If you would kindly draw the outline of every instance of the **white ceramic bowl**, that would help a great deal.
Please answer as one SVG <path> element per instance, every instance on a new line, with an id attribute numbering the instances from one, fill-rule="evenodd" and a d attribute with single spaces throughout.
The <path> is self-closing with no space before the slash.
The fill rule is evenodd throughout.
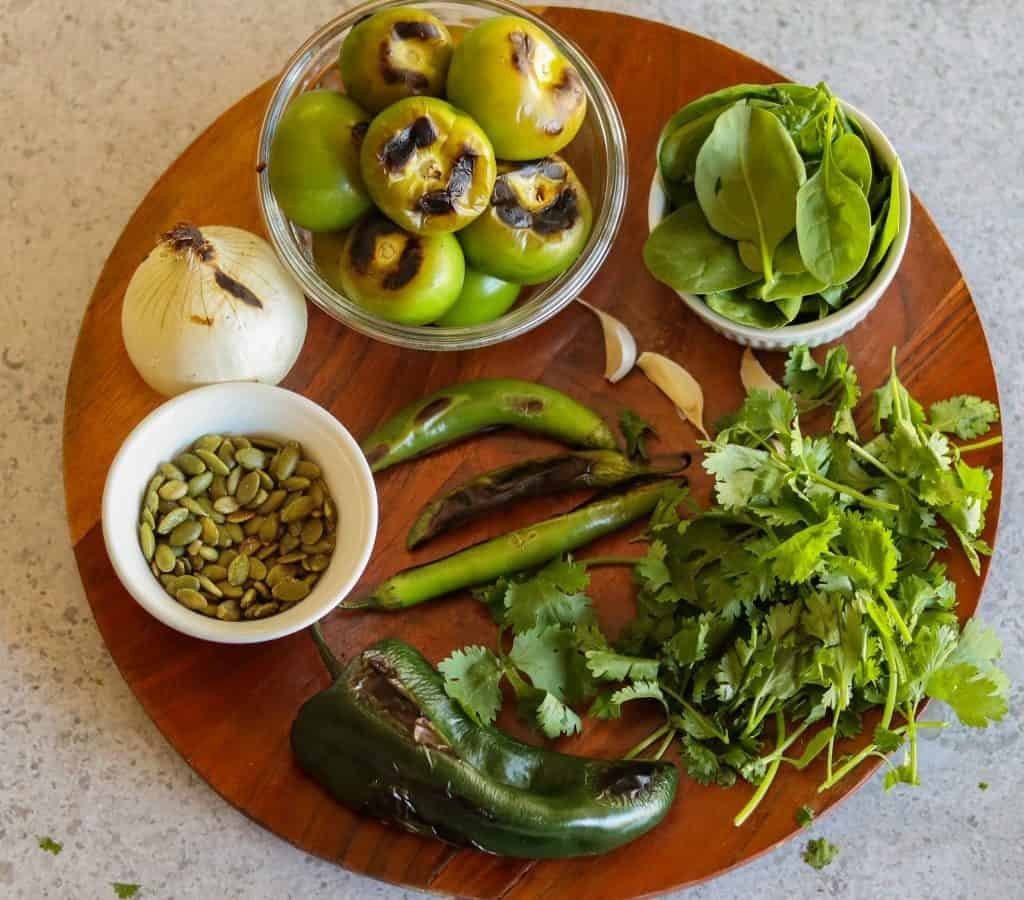
<path id="1" fill-rule="evenodd" d="M 877 304 L 891 282 L 902 260 L 909 239 L 911 224 L 911 195 L 905 171 L 888 139 L 873 121 L 852 105 L 841 101 L 846 113 L 856 118 L 880 159 L 891 171 L 894 165 L 900 164 L 900 201 L 903 214 L 899 231 L 878 273 L 857 298 L 831 315 L 817 321 L 771 329 L 762 329 L 736 323 L 712 310 L 699 296 L 682 292 L 676 292 L 685 304 L 700 318 L 716 331 L 738 344 L 764 350 L 784 350 L 801 344 L 814 347 L 837 339 L 861 323 Z M 648 204 L 648 225 L 651 232 L 669 212 L 670 203 L 659 172 L 656 167 L 650 190 Z"/>
<path id="2" fill-rule="evenodd" d="M 352 589 L 368 562 L 377 530 L 377 498 L 372 473 L 355 439 L 331 414 L 313 402 L 291 391 L 263 384 L 238 382 L 207 386 L 181 394 L 158 407 L 135 428 L 122 445 L 108 473 L 102 501 L 102 525 L 107 552 L 120 581 L 140 605 L 166 625 L 191 636 L 223 643 L 254 643 L 285 636 L 314 623 L 337 605 Z M 145 487 L 161 463 L 174 457 L 196 439 L 206 433 L 233 434 L 261 434 L 299 440 L 306 455 L 319 465 L 338 512 L 337 542 L 331 562 L 308 597 L 285 612 L 260 620 L 229 622 L 208 618 L 177 603 L 154 577 L 140 549 L 137 527 Z"/>

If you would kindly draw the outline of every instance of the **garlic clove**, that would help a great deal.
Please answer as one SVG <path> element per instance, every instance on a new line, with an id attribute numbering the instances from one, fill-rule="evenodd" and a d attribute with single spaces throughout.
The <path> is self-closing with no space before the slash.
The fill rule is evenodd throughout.
<path id="1" fill-rule="evenodd" d="M 783 389 L 764 368 L 750 347 L 746 347 L 741 360 L 740 373 L 741 381 L 748 394 L 755 390 L 765 390 L 771 392 Z"/>
<path id="2" fill-rule="evenodd" d="M 609 382 L 616 383 L 631 371 L 636 362 L 637 350 L 635 339 L 627 327 L 619 320 L 613 316 L 596 308 L 581 298 L 576 298 L 578 302 L 596 315 L 602 327 L 605 346 L 606 365 L 604 375 Z"/>
<path id="3" fill-rule="evenodd" d="M 637 364 L 645 374 L 676 406 L 680 417 L 692 425 L 709 441 L 710 437 L 703 424 L 703 392 L 698 382 L 687 370 L 674 361 L 660 354 L 645 352 L 637 359 Z"/>

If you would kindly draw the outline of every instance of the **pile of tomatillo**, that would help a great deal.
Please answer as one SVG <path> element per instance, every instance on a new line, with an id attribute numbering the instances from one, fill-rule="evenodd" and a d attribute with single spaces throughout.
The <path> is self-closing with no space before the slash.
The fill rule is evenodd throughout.
<path id="1" fill-rule="evenodd" d="M 441 20 L 422 9 L 400 6 L 368 17 L 352 27 L 340 51 L 340 72 L 346 93 L 321 86 L 293 98 L 276 129 L 268 162 L 270 184 L 279 206 L 293 223 L 313 233 L 313 257 L 320 274 L 334 288 L 375 316 L 404 325 L 468 326 L 495 320 L 513 306 L 522 287 L 555 279 L 579 257 L 590 235 L 592 211 L 588 193 L 569 164 L 557 154 L 576 137 L 586 114 L 587 96 L 579 74 L 543 29 L 518 16 L 489 18 L 463 35 L 457 45 Z"/>

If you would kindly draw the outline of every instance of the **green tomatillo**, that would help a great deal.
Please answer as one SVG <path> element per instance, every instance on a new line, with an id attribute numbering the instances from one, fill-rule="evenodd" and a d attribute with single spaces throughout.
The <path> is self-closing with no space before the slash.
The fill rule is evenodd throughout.
<path id="1" fill-rule="evenodd" d="M 499 159 L 530 160 L 556 153 L 570 143 L 579 130 L 586 115 L 587 95 L 578 72 L 543 29 L 523 18 L 515 16 L 499 16 L 484 21 L 467 34 L 453 54 L 447 80 L 447 96 L 451 102 L 477 119 L 489 136 Z"/>
<path id="2" fill-rule="evenodd" d="M 514 305 L 521 291 L 521 285 L 499 279 L 472 269 L 467 269 L 462 290 L 455 303 L 435 324 L 442 326 L 460 327 L 475 325 L 493 321 L 503 315 Z"/>
<path id="3" fill-rule="evenodd" d="M 368 210 L 371 204 L 360 170 L 360 146 L 370 116 L 351 99 L 335 91 L 319 89 L 301 94 L 290 102 L 275 131 L 268 162 L 270 186 L 281 209 L 295 224 L 312 231 L 329 231 L 347 227 Z"/>
<path id="4" fill-rule="evenodd" d="M 424 10 L 411 7 L 400 7 L 382 11 L 366 18 L 355 25 L 346 37 L 340 52 L 340 69 L 347 92 L 372 112 L 378 112 L 397 101 L 413 95 L 441 96 L 444 92 L 445 82 L 452 53 L 452 38 L 445 25 L 435 16 Z"/>
<path id="5" fill-rule="evenodd" d="M 496 162 L 490 142 L 484 132 L 471 118 L 444 101 L 433 98 L 415 97 L 397 102 L 376 117 L 367 132 L 361 149 L 361 168 L 369 193 L 382 212 L 402 227 L 419 234 L 450 232 L 464 227 L 486 210 L 496 176 Z"/>
<path id="6" fill-rule="evenodd" d="M 468 261 L 472 267 L 504 280 L 525 284 L 538 284 L 558 276 L 578 258 L 588 239 L 592 223 L 592 210 L 587 192 L 570 166 L 558 156 L 518 165 L 503 165 L 495 184 L 488 210 L 459 235 Z"/>
<path id="7" fill-rule="evenodd" d="M 407 232 L 379 214 L 372 213 L 358 223 L 348 232 L 336 270 L 344 295 L 379 318 L 405 325 L 425 325 L 438 319 L 454 304 L 462 289 L 466 264 L 457 240 L 450 234 L 418 235 Z M 330 282 L 332 269 L 329 265 L 325 276 Z"/>

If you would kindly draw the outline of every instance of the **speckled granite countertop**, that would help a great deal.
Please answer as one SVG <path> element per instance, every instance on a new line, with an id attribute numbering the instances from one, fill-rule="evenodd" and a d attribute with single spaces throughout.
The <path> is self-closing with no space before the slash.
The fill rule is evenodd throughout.
<path id="1" fill-rule="evenodd" d="M 275 71 L 295 46 L 340 6 L 327 0 L 288 4 L 228 0 L 78 3 L 59 0 L 0 0 L 0 237 L 12 251 L 0 267 L 0 461 L 0 521 L 7 536 L 0 550 L 0 897 L 108 898 L 113 881 L 142 883 L 144 898 L 393 898 L 404 894 L 302 854 L 248 821 L 218 798 L 165 743 L 122 681 L 102 644 L 79 583 L 63 520 L 60 455 L 63 389 L 80 318 L 101 265 L 132 210 L 159 174 L 218 113 Z M 601 5 L 656 18 L 717 38 L 801 80 L 827 79 L 839 94 L 872 113 L 901 151 L 913 185 L 933 213 L 964 269 L 987 327 L 999 373 L 1009 442 L 1002 528 L 982 612 L 1007 642 L 1007 667 L 1016 684 L 1014 718 L 980 736 L 955 729 L 923 748 L 927 787 L 885 798 L 876 780 L 820 825 L 819 831 L 842 847 L 837 862 L 819 874 L 801 862 L 796 843 L 687 895 L 692 898 L 892 897 L 1019 898 L 1024 877 L 1024 819 L 1020 811 L 1022 626 L 1013 585 L 1024 581 L 1022 480 L 1017 478 L 1024 369 L 1024 284 L 1020 256 L 1024 210 L 1021 78 L 1024 43 L 1016 0 L 865 0 L 844 4 L 765 0 L 648 0 Z M 64 843 L 58 858 L 36 846 L 42 834 Z"/>

